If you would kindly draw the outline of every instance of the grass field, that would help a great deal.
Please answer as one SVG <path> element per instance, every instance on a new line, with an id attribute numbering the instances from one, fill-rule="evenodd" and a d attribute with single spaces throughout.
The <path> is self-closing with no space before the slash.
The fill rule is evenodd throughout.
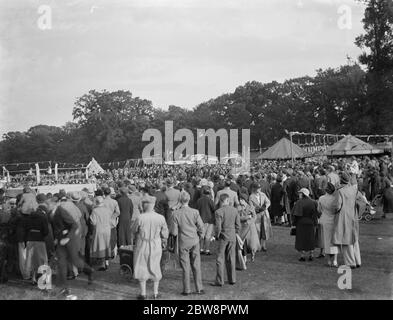
<path id="1" fill-rule="evenodd" d="M 362 267 L 352 271 L 352 290 L 340 290 L 337 285 L 339 275 L 337 269 L 326 267 L 324 259 L 316 259 L 311 262 L 299 262 L 297 253 L 294 248 L 294 237 L 289 236 L 289 228 L 283 227 L 274 227 L 274 237 L 268 244 L 268 253 L 258 253 L 254 262 L 248 264 L 248 270 L 237 272 L 237 282 L 235 286 L 226 285 L 220 289 L 209 285 L 215 280 L 215 256 L 202 256 L 202 271 L 206 294 L 202 296 L 196 296 L 184 297 L 179 294 L 182 290 L 181 270 L 172 263 L 169 269 L 165 273 L 160 285 L 160 292 L 164 299 L 207 299 L 211 300 L 230 299 L 240 300 L 245 299 L 310 299 L 393 299 L 393 215 L 384 220 L 377 218 L 368 223 L 361 222 L 360 233 L 360 244 L 362 259 Z M 95 272 L 95 284 L 88 286 L 86 277 L 82 275 L 74 280 L 70 281 L 71 293 L 83 300 L 123 299 L 130 300 L 137 298 L 139 287 L 135 280 L 123 278 L 119 273 L 119 262 L 115 259 L 107 272 Z M 8 283 L 0 286 L 0 300 L 11 299 L 59 299 L 17 279 L 10 279 Z M 152 294 L 152 284 L 148 284 L 148 294 Z M 339 257 L 339 264 L 343 259 Z"/>

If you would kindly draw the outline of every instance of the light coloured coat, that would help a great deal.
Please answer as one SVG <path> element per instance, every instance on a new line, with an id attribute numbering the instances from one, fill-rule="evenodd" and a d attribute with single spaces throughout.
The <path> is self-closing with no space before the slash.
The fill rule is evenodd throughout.
<path id="1" fill-rule="evenodd" d="M 156 212 L 145 212 L 138 217 L 132 227 L 132 233 L 136 235 L 137 238 L 134 250 L 134 278 L 140 281 L 146 281 L 150 279 L 154 281 L 158 281 L 161 280 L 162 276 L 160 264 L 162 253 L 162 241 L 166 242 L 168 235 L 168 228 L 164 217 Z"/>
<path id="2" fill-rule="evenodd" d="M 338 245 L 354 245 L 358 240 L 358 233 L 359 227 L 357 215 L 356 210 L 357 185 L 345 185 L 337 191 L 335 209 L 337 213 L 335 219 L 334 231 L 333 238 L 333 244 Z"/>

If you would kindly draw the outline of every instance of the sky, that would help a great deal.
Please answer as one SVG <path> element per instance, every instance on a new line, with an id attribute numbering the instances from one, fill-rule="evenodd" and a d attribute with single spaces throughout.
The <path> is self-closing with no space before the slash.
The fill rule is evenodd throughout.
<path id="1" fill-rule="evenodd" d="M 60 126 L 71 120 L 75 100 L 90 90 L 129 90 L 135 96 L 151 100 L 154 106 L 165 109 L 171 104 L 191 109 L 200 103 L 229 92 L 248 81 L 284 81 L 291 78 L 315 74 L 315 69 L 335 67 L 348 63 L 347 56 L 356 60 L 361 50 L 354 45 L 355 37 L 363 32 L 361 21 L 365 8 L 354 0 L 94 0 L 0 0 L 0 135 L 10 131 L 25 131 L 32 126 L 42 124 Z M 49 10 L 41 5 L 47 5 L 51 12 L 51 26 L 48 18 Z M 41 26 L 50 26 L 47 30 Z"/>

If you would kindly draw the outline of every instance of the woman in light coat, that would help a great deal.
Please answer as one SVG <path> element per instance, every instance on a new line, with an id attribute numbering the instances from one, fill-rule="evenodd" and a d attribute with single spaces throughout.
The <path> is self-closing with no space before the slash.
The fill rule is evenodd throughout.
<path id="1" fill-rule="evenodd" d="M 334 194 L 335 188 L 333 184 L 329 182 L 326 189 L 326 194 L 321 196 L 318 201 L 318 211 L 321 215 L 319 222 L 321 229 L 322 247 L 324 250 L 324 252 L 327 256 L 327 262 L 328 266 L 333 267 L 338 267 L 337 261 L 338 247 L 334 245 L 332 241 L 334 230 L 336 209 L 335 204 L 336 199 Z"/>
<path id="2" fill-rule="evenodd" d="M 356 207 L 356 204 L 358 196 L 358 192 L 357 185 L 350 185 L 350 176 L 346 173 L 342 173 L 340 178 L 342 186 L 341 188 L 337 190 L 336 203 L 336 211 L 335 224 L 332 242 L 339 247 L 344 259 L 344 264 L 353 268 L 361 265 L 359 243 L 359 226 L 358 215 Z"/>
<path id="3" fill-rule="evenodd" d="M 154 294 L 153 298 L 156 299 L 159 297 L 158 291 L 159 283 L 162 277 L 160 264 L 163 246 L 165 246 L 168 236 L 168 228 L 164 217 L 154 211 L 156 197 L 147 196 L 142 199 L 142 204 L 144 212 L 138 217 L 132 227 L 132 233 L 136 235 L 136 244 L 134 250 L 134 277 L 140 282 L 141 293 L 137 299 L 144 300 L 147 298 L 146 293 L 146 284 L 147 280 L 152 280 L 154 283 Z"/>
<path id="4" fill-rule="evenodd" d="M 256 215 L 254 207 L 249 205 L 245 200 L 241 198 L 240 201 L 240 206 L 238 207 L 240 218 L 241 223 L 241 227 L 239 235 L 244 243 L 244 251 L 243 255 L 246 257 L 247 253 L 251 253 L 251 261 L 253 262 L 255 258 L 255 254 L 260 248 L 260 246 L 256 224 L 256 219 L 257 215 Z"/>
<path id="5" fill-rule="evenodd" d="M 111 229 L 112 213 L 110 209 L 104 205 L 104 199 L 101 195 L 95 198 L 96 202 L 96 207 L 92 211 L 90 218 L 90 222 L 94 229 L 92 237 L 92 243 L 90 251 L 90 257 L 96 260 L 97 264 L 102 266 L 98 269 L 102 271 L 106 270 L 109 264 L 109 260 L 111 256 L 111 245 L 110 241 L 111 237 Z"/>
<path id="6" fill-rule="evenodd" d="M 249 198 L 249 203 L 255 208 L 256 216 L 256 226 L 259 233 L 260 244 L 261 246 L 261 250 L 267 252 L 266 242 L 272 235 L 272 228 L 270 219 L 268 209 L 271 203 L 267 196 L 260 190 L 260 185 L 257 183 L 253 183 L 251 186 L 251 194 Z"/>

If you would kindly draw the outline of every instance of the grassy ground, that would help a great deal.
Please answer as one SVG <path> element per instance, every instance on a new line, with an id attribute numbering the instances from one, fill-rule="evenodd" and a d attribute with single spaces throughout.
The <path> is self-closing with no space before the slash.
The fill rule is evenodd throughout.
<path id="1" fill-rule="evenodd" d="M 224 299 L 333 299 L 393 299 L 393 215 L 384 220 L 377 218 L 368 223 L 361 222 L 360 235 L 360 245 L 362 257 L 362 268 L 353 270 L 352 279 L 352 290 L 340 290 L 337 285 L 339 275 L 337 269 L 326 267 L 324 259 L 316 259 L 312 262 L 299 262 L 297 253 L 294 249 L 294 237 L 289 236 L 289 228 L 283 227 L 274 227 L 274 237 L 268 244 L 268 253 L 258 253 L 254 263 L 248 263 L 248 270 L 237 272 L 237 284 L 233 286 L 225 285 L 222 289 L 208 285 L 215 280 L 215 256 L 202 256 L 202 271 L 206 294 L 202 296 L 192 296 L 186 298 L 215 300 Z M 138 293 L 138 284 L 135 280 L 123 278 L 119 273 L 119 265 L 117 260 L 111 264 L 109 271 L 103 272 L 96 272 L 96 279 L 93 285 L 88 286 L 86 277 L 82 275 L 78 279 L 70 281 L 71 293 L 84 300 L 123 299 L 135 299 Z M 0 286 L 0 300 L 9 299 L 32 299 L 39 300 L 56 298 L 16 279 L 10 279 L 8 283 Z M 164 299 L 185 299 L 179 294 L 182 290 L 181 270 L 172 263 L 171 267 L 165 273 L 160 285 L 160 291 Z M 151 295 L 151 283 L 147 288 Z M 340 256 L 339 263 L 343 261 Z"/>

